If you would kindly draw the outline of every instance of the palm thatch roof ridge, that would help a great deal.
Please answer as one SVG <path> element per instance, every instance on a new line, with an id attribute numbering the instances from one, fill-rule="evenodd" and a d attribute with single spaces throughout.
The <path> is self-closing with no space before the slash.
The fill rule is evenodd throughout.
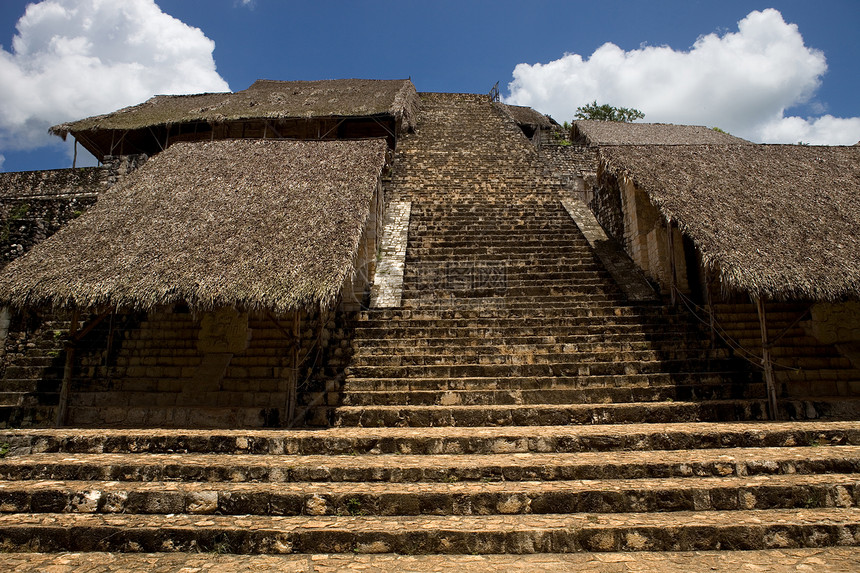
<path id="1" fill-rule="evenodd" d="M 354 260 L 386 157 L 387 145 L 384 139 L 350 141 L 226 140 L 202 143 L 176 143 L 101 196 L 93 208 L 7 267 L 0 277 L 0 300 L 18 307 L 41 306 L 93 308 L 112 307 L 143 310 L 184 301 L 197 311 L 226 306 L 283 313 L 294 309 L 326 306 L 338 298 L 345 278 L 354 272 Z"/>
<path id="2" fill-rule="evenodd" d="M 751 142 L 720 131 L 702 126 L 681 125 L 654 123 L 643 123 L 588 120 L 575 120 L 572 127 L 573 139 L 583 140 L 589 145 L 595 146 L 610 145 L 664 145 L 673 144 L 680 145 L 703 144 L 751 144 Z"/>
<path id="3" fill-rule="evenodd" d="M 50 128 L 51 133 L 65 138 L 68 133 L 105 130 L 133 130 L 162 125 L 197 122 L 215 123 L 247 119 L 269 119 L 392 115 L 402 120 L 407 128 L 414 127 L 418 103 L 417 93 L 411 80 L 381 80 L 342 79 L 338 80 L 296 81 L 258 80 L 247 89 L 237 92 L 224 92 L 187 95 L 156 95 L 145 102 L 109 113 L 57 125 Z"/>
<path id="4" fill-rule="evenodd" d="M 841 300 L 860 297 L 860 149 L 852 147 L 777 145 L 718 145 L 675 146 L 641 145 L 600 147 L 601 169 L 631 178 L 636 186 L 642 189 L 667 220 L 675 221 L 682 232 L 691 238 L 701 252 L 705 265 L 719 273 L 725 285 L 759 296 L 777 299 Z"/>
<path id="5" fill-rule="evenodd" d="M 531 107 L 506 104 L 497 104 L 512 117 L 517 124 L 530 126 L 536 128 L 550 128 L 557 124 L 548 116 L 539 112 Z"/>

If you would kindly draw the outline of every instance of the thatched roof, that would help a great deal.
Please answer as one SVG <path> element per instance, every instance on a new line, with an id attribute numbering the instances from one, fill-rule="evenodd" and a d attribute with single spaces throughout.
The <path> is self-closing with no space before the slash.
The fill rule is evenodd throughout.
<path id="1" fill-rule="evenodd" d="M 702 144 L 751 144 L 748 141 L 707 127 L 652 123 L 632 123 L 590 120 L 578 120 L 573 122 L 572 135 L 574 140 L 583 140 L 589 145 L 595 146 L 610 145 L 679 145 Z"/>
<path id="2" fill-rule="evenodd" d="M 50 128 L 51 133 L 64 137 L 71 132 L 110 130 L 134 130 L 155 126 L 197 122 L 215 123 L 248 119 L 275 119 L 337 116 L 341 117 L 391 115 L 402 119 L 407 126 L 413 126 L 417 109 L 417 95 L 411 80 L 377 80 L 343 79 L 344 80 L 291 81 L 258 80 L 247 89 L 234 93 L 227 92 L 190 95 L 158 95 L 141 104 L 121 109 L 111 113 L 57 125 Z"/>
<path id="3" fill-rule="evenodd" d="M 557 124 L 546 115 L 542 114 L 530 107 L 505 104 L 499 104 L 514 120 L 519 125 L 524 125 L 536 128 L 550 128 Z"/>
<path id="4" fill-rule="evenodd" d="M 610 172 L 627 174 L 645 192 L 665 217 L 676 222 L 681 230 L 693 240 L 702 254 L 706 265 L 719 272 L 725 285 L 757 295 L 775 298 L 806 298 L 816 300 L 834 300 L 860 296 L 860 149 L 853 147 L 832 147 L 777 145 L 725 145 L 721 146 L 631 146 L 601 147 L 601 165 Z"/>
<path id="5" fill-rule="evenodd" d="M 184 301 L 197 310 L 224 306 L 285 312 L 298 307 L 325 306 L 338 296 L 345 278 L 354 271 L 353 262 L 387 153 L 385 140 L 337 141 L 222 140 L 209 143 L 178 143 L 155 157 L 103 195 L 90 210 L 6 268 L 0 279 L 0 299 L 16 306 L 42 305 L 90 307 L 108 306 L 142 309 Z"/>

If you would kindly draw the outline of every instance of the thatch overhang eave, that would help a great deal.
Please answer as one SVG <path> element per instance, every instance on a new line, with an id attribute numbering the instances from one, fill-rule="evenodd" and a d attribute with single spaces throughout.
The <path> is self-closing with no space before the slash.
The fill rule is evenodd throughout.
<path id="1" fill-rule="evenodd" d="M 650 146 L 603 146 L 600 151 L 602 170 L 626 178 L 645 193 L 666 221 L 673 221 L 698 249 L 706 266 L 717 273 L 729 288 L 771 299 L 845 300 L 860 297 L 860 177 L 860 151 L 850 147 L 830 147 L 738 145 Z"/>
<path id="2" fill-rule="evenodd" d="M 299 308 L 309 309 L 327 305 L 338 298 L 344 278 L 352 271 L 353 260 L 385 162 L 388 148 L 384 139 L 360 141 L 315 141 L 241 140 L 175 144 L 104 194 L 93 208 L 7 267 L 0 279 L 0 298 L 15 307 L 40 306 L 145 310 L 181 302 L 198 311 L 225 306 L 283 314 Z"/>
<path id="3" fill-rule="evenodd" d="M 125 130 L 199 122 L 214 123 L 255 119 L 276 119 L 343 116 L 347 117 L 396 116 L 407 112 L 411 114 L 418 94 L 410 80 L 368 80 L 350 79 L 295 82 L 285 82 L 269 80 L 258 80 L 245 91 L 183 95 L 157 95 L 141 104 L 124 108 L 114 112 L 54 126 L 48 131 L 63 138 L 72 131 Z"/>
<path id="4" fill-rule="evenodd" d="M 572 123 L 571 132 L 572 138 L 582 140 L 589 146 L 650 145 L 753 145 L 753 143 L 735 136 L 703 126 L 682 125 L 657 123 L 623 122 L 592 120 L 576 120 Z"/>

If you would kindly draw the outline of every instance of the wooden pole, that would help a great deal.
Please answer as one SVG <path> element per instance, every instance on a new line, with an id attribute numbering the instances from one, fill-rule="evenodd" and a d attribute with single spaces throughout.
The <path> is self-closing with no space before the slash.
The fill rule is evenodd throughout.
<path id="1" fill-rule="evenodd" d="M 667 220 L 666 224 L 667 234 L 667 243 L 670 279 L 671 299 L 671 304 L 673 307 L 677 305 L 677 300 L 676 289 L 677 289 L 675 257 L 674 240 L 673 225 L 671 220 Z"/>
<path id="2" fill-rule="evenodd" d="M 711 275 L 710 270 L 706 268 L 705 271 L 705 280 L 706 302 L 709 315 L 710 337 L 710 344 L 711 348 L 715 347 L 716 330 L 715 315 L 716 310 L 713 303 L 711 287 Z"/>
<path id="3" fill-rule="evenodd" d="M 75 138 L 74 141 L 74 145 L 73 162 L 72 169 L 75 169 L 76 167 L 77 150 L 78 142 L 77 138 Z"/>
<path id="4" fill-rule="evenodd" d="M 764 370 L 770 417 L 773 420 L 778 420 L 779 416 L 778 412 L 773 368 L 768 339 L 767 318 L 765 304 L 761 297 L 754 297 L 759 318 L 760 324 L 762 343 L 762 365 Z"/>
<path id="5" fill-rule="evenodd" d="M 295 415 L 297 399 L 298 363 L 298 359 L 300 347 L 300 323 L 299 310 L 294 310 L 292 333 L 293 341 L 290 362 L 290 375 L 287 381 L 286 397 L 285 418 L 284 425 L 290 428 L 293 424 Z"/>
<path id="6" fill-rule="evenodd" d="M 55 421 L 55 427 L 61 427 L 66 424 L 69 393 L 74 364 L 75 346 L 75 337 L 78 327 L 79 315 L 80 317 L 79 309 L 75 308 L 73 311 L 69 329 L 69 339 L 66 344 L 66 355 L 64 371 Z"/>

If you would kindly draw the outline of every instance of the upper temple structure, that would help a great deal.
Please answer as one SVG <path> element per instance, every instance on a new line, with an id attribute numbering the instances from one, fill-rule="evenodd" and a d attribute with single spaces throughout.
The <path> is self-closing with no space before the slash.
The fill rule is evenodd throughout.
<path id="1" fill-rule="evenodd" d="M 259 81 L 239 92 L 155 97 L 139 105 L 52 127 L 52 134 L 72 138 L 99 159 L 99 167 L 0 174 L 0 340 L 0 547 L 8 551 L 282 553 L 538 553 L 765 549 L 860 546 L 860 147 L 757 144 L 702 126 L 576 121 L 568 131 L 547 115 L 480 94 L 418 93 L 410 80 Z"/>

